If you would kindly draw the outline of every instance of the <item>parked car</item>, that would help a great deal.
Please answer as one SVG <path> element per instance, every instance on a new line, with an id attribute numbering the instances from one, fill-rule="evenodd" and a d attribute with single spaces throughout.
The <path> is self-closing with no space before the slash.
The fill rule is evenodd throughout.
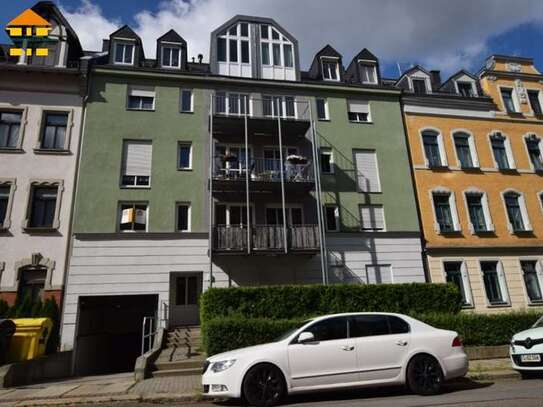
<path id="1" fill-rule="evenodd" d="M 456 332 L 438 329 L 405 315 L 386 313 L 350 313 L 323 316 L 306 321 L 271 343 L 230 351 L 212 356 L 205 361 L 202 380 L 205 395 L 236 398 L 243 397 L 248 403 L 258 406 L 272 406 L 280 403 L 287 394 L 356 387 L 406 384 L 413 392 L 424 395 L 439 393 L 444 381 L 466 375 L 468 368 L 468 359 Z"/>
<path id="2" fill-rule="evenodd" d="M 527 378 L 537 373 L 543 373 L 543 317 L 541 317 L 531 328 L 520 332 L 514 335 L 511 341 L 510 350 L 510 356 L 512 363 L 512 367 L 520 373 L 523 378 Z"/>

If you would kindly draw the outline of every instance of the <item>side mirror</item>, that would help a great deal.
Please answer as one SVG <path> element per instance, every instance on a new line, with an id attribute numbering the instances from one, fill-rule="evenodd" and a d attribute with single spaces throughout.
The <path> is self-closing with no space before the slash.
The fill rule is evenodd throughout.
<path id="1" fill-rule="evenodd" d="M 315 337 L 314 337 L 313 333 L 307 331 L 303 331 L 298 337 L 298 343 L 306 343 L 315 341 Z"/>

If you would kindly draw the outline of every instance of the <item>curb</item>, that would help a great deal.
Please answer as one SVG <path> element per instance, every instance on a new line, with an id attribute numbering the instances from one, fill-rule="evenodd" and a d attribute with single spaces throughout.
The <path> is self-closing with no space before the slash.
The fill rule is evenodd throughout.
<path id="1" fill-rule="evenodd" d="M 201 400 L 200 394 L 183 394 L 161 393 L 152 393 L 150 394 L 125 394 L 106 396 L 96 396 L 74 397 L 51 399 L 35 399 L 19 401 L 11 401 L 9 405 L 20 407 L 57 406 L 69 406 L 83 404 L 98 404 L 116 402 L 155 402 L 159 403 L 168 402 L 196 402 Z"/>

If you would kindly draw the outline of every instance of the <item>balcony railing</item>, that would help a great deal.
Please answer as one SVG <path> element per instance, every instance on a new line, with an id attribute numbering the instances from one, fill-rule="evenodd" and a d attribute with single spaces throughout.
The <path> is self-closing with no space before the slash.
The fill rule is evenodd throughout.
<path id="1" fill-rule="evenodd" d="M 247 226 L 243 225 L 214 225 L 213 250 L 219 252 L 240 252 L 247 251 L 248 246 L 247 241 Z M 282 225 L 253 225 L 251 228 L 251 250 L 256 252 L 261 251 L 284 251 L 285 247 L 284 233 L 284 229 Z M 290 251 L 314 251 L 319 250 L 320 241 L 319 236 L 318 225 L 290 225 L 286 227 L 287 233 L 287 249 Z"/>
<path id="2" fill-rule="evenodd" d="M 313 166 L 311 160 L 306 160 L 300 163 L 290 161 L 285 159 L 283 163 L 279 159 L 259 158 L 249 159 L 250 165 L 246 165 L 244 157 L 241 157 L 241 161 L 236 160 L 232 161 L 227 161 L 222 157 L 219 156 L 214 158 L 214 168 L 213 175 L 214 179 L 236 181 L 245 179 L 248 166 L 250 181 L 281 182 L 281 166 L 285 182 L 313 182 L 314 178 Z"/>
<path id="3" fill-rule="evenodd" d="M 247 117 L 254 118 L 277 119 L 277 118 L 295 120 L 310 121 L 310 114 L 309 101 L 297 99 L 293 96 L 265 96 L 260 99 L 256 98 L 252 98 L 247 95 L 232 93 L 217 93 L 212 98 L 213 100 L 212 107 L 214 115 L 238 117 L 244 117 L 247 113 Z"/>

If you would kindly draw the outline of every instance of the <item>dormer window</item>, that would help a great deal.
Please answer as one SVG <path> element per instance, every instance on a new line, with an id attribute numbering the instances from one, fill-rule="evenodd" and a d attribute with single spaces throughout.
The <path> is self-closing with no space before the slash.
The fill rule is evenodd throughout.
<path id="1" fill-rule="evenodd" d="M 293 47 L 290 41 L 282 35 L 274 28 L 269 25 L 260 25 L 261 49 L 261 58 L 263 66 L 271 65 L 278 67 L 292 68 L 294 65 Z"/>
<path id="2" fill-rule="evenodd" d="M 220 34 L 217 40 L 217 46 L 218 62 L 227 62 L 237 64 L 241 62 L 243 64 L 250 64 L 249 32 L 248 23 L 239 23 L 233 25 L 228 29 Z M 242 74 L 241 76 L 247 76 Z"/>
<path id="3" fill-rule="evenodd" d="M 181 52 L 180 48 L 176 47 L 164 46 L 162 48 L 162 67 L 167 68 L 179 68 L 181 59 L 180 56 Z"/>
<path id="4" fill-rule="evenodd" d="M 377 79 L 376 68 L 375 64 L 366 62 L 360 62 L 360 68 L 361 82 L 364 84 L 377 84 Z"/>
<path id="5" fill-rule="evenodd" d="M 458 92 L 461 96 L 468 97 L 472 97 L 476 96 L 474 89 L 474 84 L 471 82 L 467 82 L 459 81 L 455 84 L 457 84 Z"/>
<path id="6" fill-rule="evenodd" d="M 417 79 L 413 78 L 412 80 L 412 84 L 413 92 L 418 95 L 422 95 L 427 94 L 426 80 L 424 79 Z"/>
<path id="7" fill-rule="evenodd" d="M 120 42 L 116 42 L 114 50 L 115 54 L 114 55 L 114 60 L 115 64 L 133 65 L 134 57 L 134 44 Z"/>
<path id="8" fill-rule="evenodd" d="M 326 80 L 335 81 L 339 81 L 339 65 L 337 60 L 329 59 L 322 59 L 322 63 L 323 79 Z"/>

